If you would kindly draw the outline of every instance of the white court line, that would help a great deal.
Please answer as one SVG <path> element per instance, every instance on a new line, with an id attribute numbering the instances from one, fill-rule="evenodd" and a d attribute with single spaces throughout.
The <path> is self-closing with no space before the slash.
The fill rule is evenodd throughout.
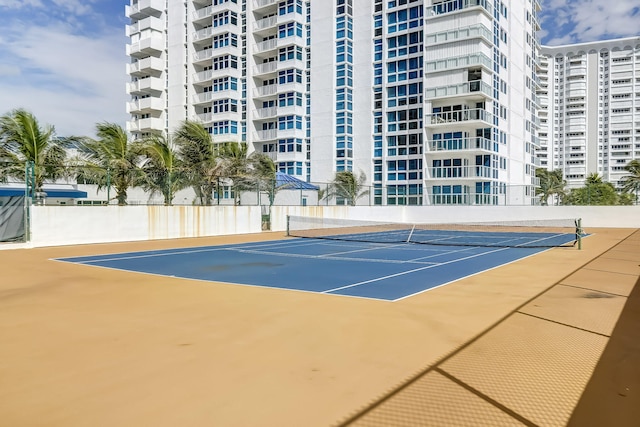
<path id="1" fill-rule="evenodd" d="M 470 250 L 477 249 L 477 247 L 461 247 L 460 249 L 454 250 L 441 251 L 435 254 L 434 254 L 427 256 L 415 258 L 408 260 L 409 261 L 417 261 L 430 258 L 457 253 L 465 252 Z M 485 253 L 487 252 L 482 252 Z"/>
<path id="2" fill-rule="evenodd" d="M 323 293 L 328 293 L 357 286 L 364 284 L 385 280 L 389 278 L 396 277 L 427 269 L 432 268 L 465 260 L 488 254 L 506 250 L 511 248 L 501 248 L 494 250 L 482 253 L 483 254 L 477 254 L 466 257 L 453 260 L 423 267 L 403 272 L 385 276 L 344 286 L 321 292 Z"/>
<path id="3" fill-rule="evenodd" d="M 267 252 L 250 250 L 233 248 L 224 248 L 227 250 L 242 253 L 247 253 L 261 255 L 279 256 L 283 257 L 296 258 L 315 259 L 359 262 L 397 264 L 405 264 L 409 263 L 414 264 L 428 264 L 433 265 L 438 263 L 426 262 L 414 262 L 403 260 L 376 259 L 366 258 L 333 257 L 330 255 L 312 255 L 298 254 L 274 252 Z"/>
<path id="4" fill-rule="evenodd" d="M 216 251 L 224 249 L 225 248 L 209 248 L 205 249 L 183 251 L 179 251 L 161 253 L 157 253 L 142 255 L 135 255 L 119 257 L 107 258 L 100 258 L 84 261 L 70 261 L 67 259 L 60 258 L 56 259 L 52 259 L 55 261 L 66 262 L 78 264 L 89 264 L 95 262 L 101 262 L 115 260 L 122 260 L 143 258 L 147 258 L 159 256 L 173 255 L 188 254 L 194 253 Z M 84 258 L 82 257 L 69 257 L 72 258 Z"/>
<path id="5" fill-rule="evenodd" d="M 381 249 L 394 248 L 399 246 L 403 246 L 406 244 L 403 243 L 399 244 L 393 244 L 382 246 L 373 247 L 353 250 L 348 251 L 336 252 L 328 254 L 322 255 L 318 255 L 319 258 L 332 257 L 336 255 L 339 255 L 353 253 L 371 251 L 379 250 Z M 401 261 L 403 262 L 407 262 L 412 261 L 410 260 L 408 261 Z"/>
<path id="6" fill-rule="evenodd" d="M 53 258 L 54 261 L 66 262 L 78 264 L 85 264 L 115 260 L 117 261 L 122 260 L 145 258 L 173 255 L 189 254 L 224 250 L 229 248 L 223 245 L 218 246 L 195 249 L 183 248 L 185 249 L 165 252 L 151 251 L 125 252 L 121 254 L 125 256 L 113 257 L 108 257 L 116 254 L 108 254 L 99 259 L 100 255 L 91 256 L 69 257 L 67 258 L 93 258 L 90 260 L 80 261 L 69 261 L 68 259 L 60 258 Z M 278 246 L 278 243 L 274 243 L 270 245 L 263 244 L 253 245 L 249 242 L 246 247 L 263 247 Z M 303 243 L 305 244 L 293 245 L 280 245 L 283 246 L 291 246 L 295 247 L 313 245 L 313 243 Z M 133 255 L 142 252 L 154 252 L 141 255 Z M 246 244 L 238 244 L 241 246 Z"/>

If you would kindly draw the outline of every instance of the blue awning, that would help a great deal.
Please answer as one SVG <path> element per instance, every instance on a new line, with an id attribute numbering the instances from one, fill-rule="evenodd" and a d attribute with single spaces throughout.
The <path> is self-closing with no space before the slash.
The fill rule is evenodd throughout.
<path id="1" fill-rule="evenodd" d="M 87 192 L 73 189 L 59 189 L 53 189 L 44 187 L 43 190 L 49 198 L 87 198 Z M 17 187 L 0 187 L 0 197 L 25 196 L 25 189 Z"/>
<path id="2" fill-rule="evenodd" d="M 294 177 L 284 173 L 280 172 L 276 172 L 276 187 L 280 189 L 305 190 L 318 190 L 318 187 Z"/>

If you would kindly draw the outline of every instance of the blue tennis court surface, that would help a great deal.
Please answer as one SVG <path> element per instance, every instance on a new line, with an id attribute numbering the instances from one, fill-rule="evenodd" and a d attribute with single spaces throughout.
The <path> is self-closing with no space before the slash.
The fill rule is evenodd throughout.
<path id="1" fill-rule="evenodd" d="M 191 279 L 294 290 L 392 301 L 407 297 L 492 268 L 541 252 L 546 248 L 520 248 L 426 245 L 403 243 L 396 244 L 304 239 L 283 240 L 203 247 L 114 254 L 57 259 L 67 262 L 137 272 Z"/>

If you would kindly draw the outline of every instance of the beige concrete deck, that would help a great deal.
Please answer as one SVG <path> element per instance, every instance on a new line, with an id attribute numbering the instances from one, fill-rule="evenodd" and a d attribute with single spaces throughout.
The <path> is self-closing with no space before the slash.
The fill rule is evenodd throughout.
<path id="1" fill-rule="evenodd" d="M 0 283 L 0 423 L 9 426 L 203 426 L 324 426 L 353 421 L 357 425 L 565 425 L 575 407 L 640 271 L 639 237 L 626 229 L 591 230 L 583 249 L 555 249 L 394 303 L 162 277 L 55 262 L 49 258 L 281 238 L 278 233 L 217 238 L 0 251 L 3 274 Z"/>

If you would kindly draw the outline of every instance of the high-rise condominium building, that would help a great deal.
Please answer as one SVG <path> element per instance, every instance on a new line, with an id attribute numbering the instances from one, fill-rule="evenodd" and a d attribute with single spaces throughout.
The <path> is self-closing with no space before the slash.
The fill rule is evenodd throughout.
<path id="1" fill-rule="evenodd" d="M 507 2 L 483 0 L 201 0 L 132 0 L 125 13 L 132 20 L 127 29 L 132 43 L 128 46 L 131 102 L 128 129 L 136 138 L 155 130 L 171 132 L 185 119 L 199 120 L 212 135 L 215 142 L 246 141 L 250 149 L 269 154 L 283 172 L 314 182 L 329 182 L 339 170 L 365 174 L 372 189 L 368 202 L 381 205 L 498 204 L 535 204 L 534 194 L 538 120 L 536 98 L 539 44 L 536 40 L 538 1 Z"/>
<path id="2" fill-rule="evenodd" d="M 640 37 L 610 40 L 553 47 L 542 46 L 542 68 L 540 74 L 543 83 L 538 94 L 541 101 L 541 147 L 539 154 L 542 166 L 550 170 L 561 169 L 569 187 L 581 187 L 590 174 L 597 174 L 604 180 L 620 187 L 622 177 L 628 174 L 624 168 L 632 159 L 640 159 Z"/>

